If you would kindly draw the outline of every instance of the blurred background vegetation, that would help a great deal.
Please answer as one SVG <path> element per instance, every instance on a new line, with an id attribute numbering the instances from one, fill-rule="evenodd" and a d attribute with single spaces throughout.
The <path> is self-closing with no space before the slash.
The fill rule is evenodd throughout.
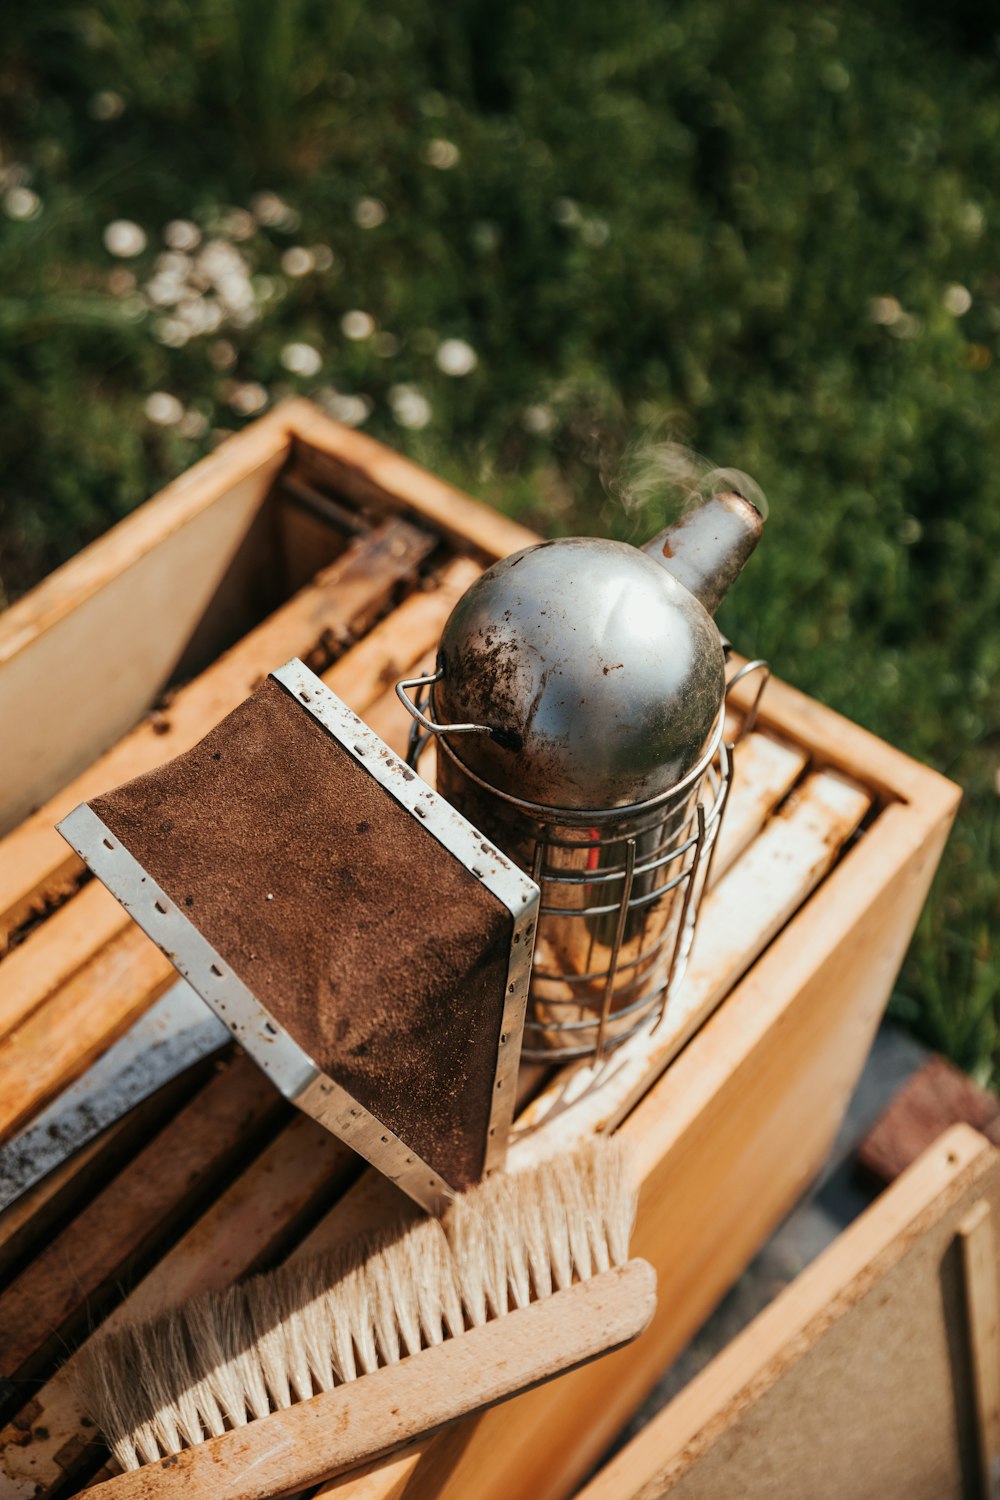
<path id="1" fill-rule="evenodd" d="M 805 6 L 773 0 L 628 0 L 628 4 L 403 0 L 108 0 L 11 8 L 0 66 L 0 577 L 7 602 L 284 393 L 301 392 L 550 535 L 584 530 L 639 540 L 661 524 L 662 498 L 615 481 L 637 443 L 673 438 L 756 477 L 772 503 L 768 537 L 721 618 L 741 650 L 768 655 L 780 674 L 963 783 L 966 806 L 892 1005 L 929 1041 L 987 1080 L 1000 1070 L 997 817 L 1000 729 L 1000 427 L 995 414 L 1000 333 L 1000 65 L 987 7 L 904 5 L 892 0 Z"/>

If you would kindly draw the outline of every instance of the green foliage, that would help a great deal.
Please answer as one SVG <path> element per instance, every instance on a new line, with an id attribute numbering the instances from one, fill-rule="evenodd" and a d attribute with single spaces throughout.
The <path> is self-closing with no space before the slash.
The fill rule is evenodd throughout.
<path id="1" fill-rule="evenodd" d="M 544 0 L 515 5 L 234 0 L 96 0 L 16 9 L 8 18 L 0 98 L 6 213 L 0 213 L 0 433 L 4 586 L 11 597 L 189 463 L 260 400 L 301 389 L 341 411 L 345 394 L 371 402 L 367 429 L 544 531 L 598 530 L 636 539 L 660 524 L 666 495 L 624 504 L 609 480 L 628 444 L 669 435 L 757 477 L 772 501 L 768 537 L 721 620 L 742 649 L 769 656 L 780 673 L 965 784 L 968 802 L 894 1004 L 934 1044 L 990 1077 L 1000 1062 L 997 931 L 1000 866 L 995 830 L 1000 705 L 1000 429 L 996 422 L 1000 284 L 991 247 L 1000 215 L 998 65 L 967 6 L 948 19 L 892 4 L 630 0 L 626 7 Z M 206 236 L 232 241 L 253 201 L 260 219 L 236 245 L 253 289 L 253 316 L 179 338 L 176 309 L 148 299 L 167 221 L 195 220 Z M 110 256 L 101 235 L 118 218 L 141 225 L 149 247 L 130 260 Z M 449 377 L 435 361 L 441 341 L 456 337 L 479 355 L 470 374 Z M 328 245 L 335 264 L 295 276 L 286 250 Z M 157 425 L 144 406 L 154 390 L 177 396 L 187 420 Z M 340 325 L 349 310 L 368 311 L 383 337 L 349 339 Z M 318 372 L 289 371 L 289 344 L 318 351 Z M 10 194 L 26 188 L 41 200 L 37 216 L 12 217 Z M 417 388 L 433 412 L 425 426 L 415 420 L 399 387 Z"/>

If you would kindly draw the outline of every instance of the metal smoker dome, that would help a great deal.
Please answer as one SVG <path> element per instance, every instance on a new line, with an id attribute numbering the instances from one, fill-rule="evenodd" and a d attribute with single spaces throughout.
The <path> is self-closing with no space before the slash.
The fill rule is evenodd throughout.
<path id="1" fill-rule="evenodd" d="M 443 675 L 434 687 L 434 717 L 439 725 L 475 722 L 492 732 L 449 737 L 450 747 L 475 774 L 504 792 L 547 806 L 582 809 L 624 806 L 655 796 L 681 779 L 698 762 L 718 719 L 724 695 L 724 658 L 719 632 L 705 606 L 651 555 L 625 543 L 572 537 L 530 547 L 495 564 L 459 599 L 444 629 L 438 665 Z"/>
<path id="2" fill-rule="evenodd" d="M 725 688 L 723 644 L 711 616 L 761 537 L 761 511 L 736 493 L 721 493 L 704 501 L 640 548 L 580 537 L 536 545 L 493 565 L 458 601 L 445 627 L 435 674 L 400 681 L 395 690 L 414 718 L 409 763 L 415 766 L 428 739 L 437 737 L 437 787 L 469 820 L 536 880 L 541 890 L 523 1055 L 535 1059 L 600 1057 L 662 1012 L 683 970 L 730 783 L 731 754 L 720 745 Z"/>

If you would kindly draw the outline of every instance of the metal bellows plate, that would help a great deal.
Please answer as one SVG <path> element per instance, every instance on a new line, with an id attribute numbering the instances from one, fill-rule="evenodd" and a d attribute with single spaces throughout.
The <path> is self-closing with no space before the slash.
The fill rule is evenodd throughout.
<path id="1" fill-rule="evenodd" d="M 431 1210 L 501 1162 L 512 1113 L 538 900 L 536 885 L 413 772 L 299 661 L 294 660 L 279 670 L 196 746 L 166 765 L 76 809 L 58 825 L 63 835 L 200 994 L 282 1092 Z"/>

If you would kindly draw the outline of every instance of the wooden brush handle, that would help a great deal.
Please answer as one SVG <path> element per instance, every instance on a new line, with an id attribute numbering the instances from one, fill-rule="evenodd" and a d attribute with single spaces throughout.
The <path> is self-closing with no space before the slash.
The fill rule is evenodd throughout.
<path id="1" fill-rule="evenodd" d="M 88 1490 L 88 1500 L 271 1500 L 325 1480 L 428 1433 L 468 1413 L 495 1404 L 632 1340 L 647 1327 L 656 1306 L 656 1274 L 647 1262 L 636 1259 L 380 1370 L 135 1471 L 127 1471 Z"/>

